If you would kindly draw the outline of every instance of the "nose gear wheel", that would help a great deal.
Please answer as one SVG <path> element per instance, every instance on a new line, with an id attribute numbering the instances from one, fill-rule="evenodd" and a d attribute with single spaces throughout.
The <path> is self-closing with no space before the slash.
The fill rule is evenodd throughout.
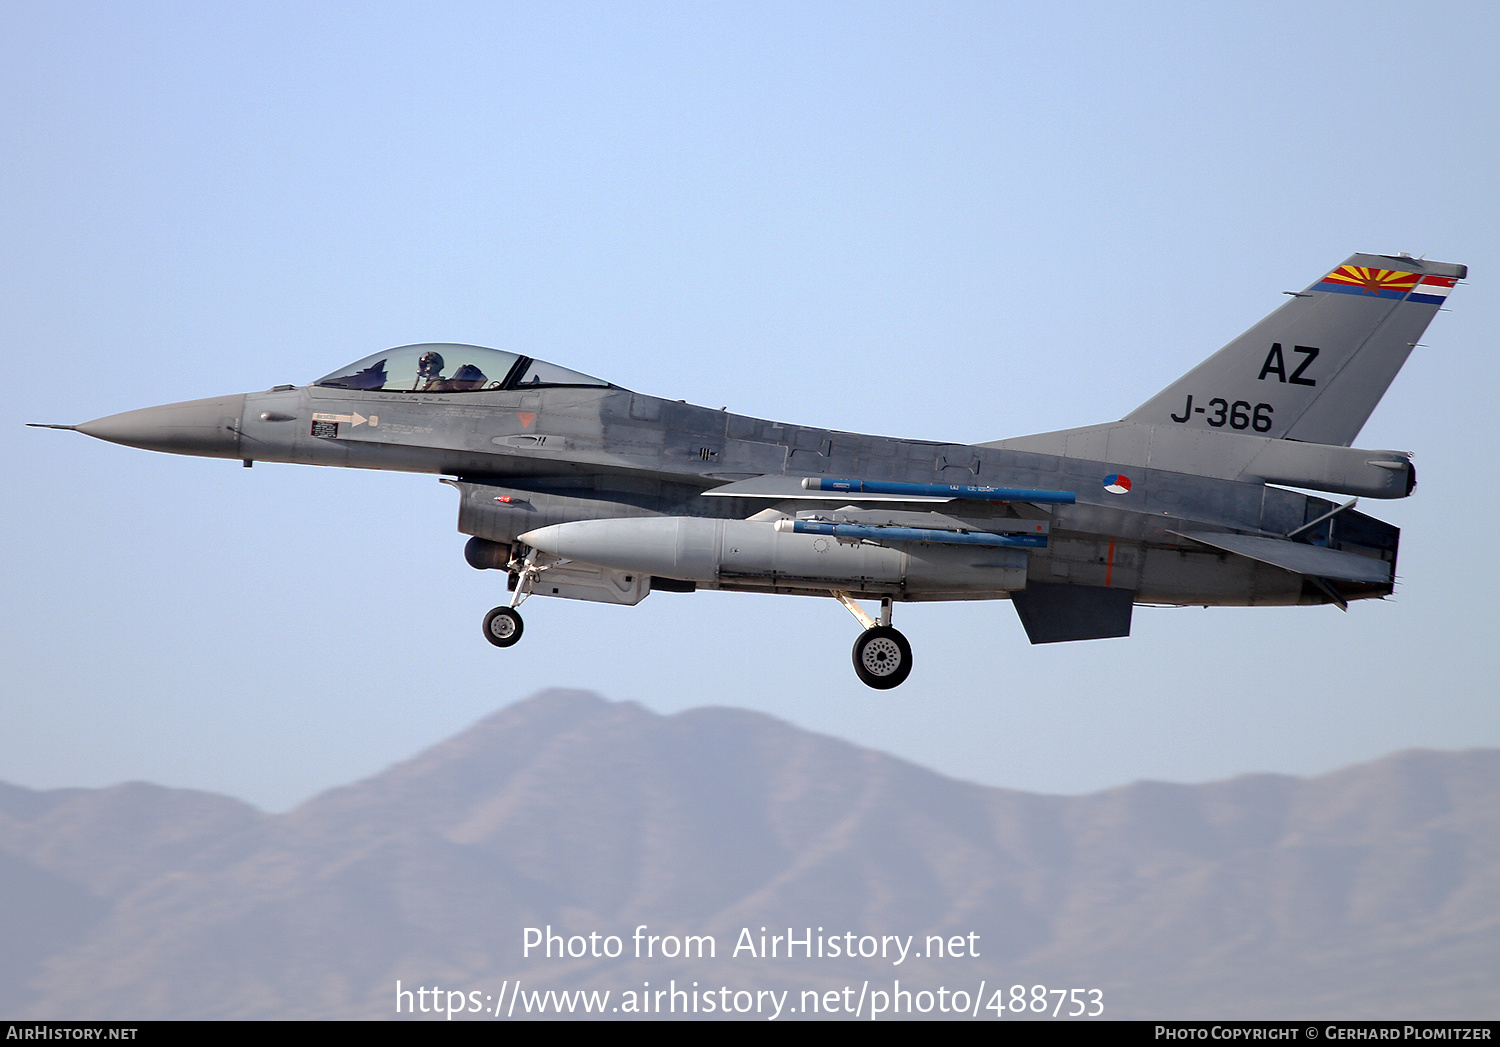
<path id="1" fill-rule="evenodd" d="M 509 606 L 494 607 L 484 618 L 484 635 L 491 644 L 503 648 L 511 646 L 518 642 L 523 632 L 523 622 L 519 612 Z"/>

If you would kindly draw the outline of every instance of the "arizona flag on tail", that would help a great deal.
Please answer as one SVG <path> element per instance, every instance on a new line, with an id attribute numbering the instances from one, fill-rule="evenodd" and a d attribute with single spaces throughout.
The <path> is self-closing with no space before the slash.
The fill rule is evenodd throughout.
<path id="1" fill-rule="evenodd" d="M 1403 299 L 1418 283 L 1422 274 L 1350 265 L 1346 264 L 1329 273 L 1315 288 L 1321 290 L 1349 294 L 1365 295 L 1396 300 Z"/>

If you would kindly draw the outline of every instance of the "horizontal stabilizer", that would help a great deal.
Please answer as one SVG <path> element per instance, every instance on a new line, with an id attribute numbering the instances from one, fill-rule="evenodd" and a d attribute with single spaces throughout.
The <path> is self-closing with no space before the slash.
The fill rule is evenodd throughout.
<path id="1" fill-rule="evenodd" d="M 1134 594 L 1133 590 L 1059 583 L 1032 583 L 1012 594 L 1012 600 L 1031 643 L 1038 644 L 1102 638 L 1126 637 L 1130 632 Z"/>
<path id="2" fill-rule="evenodd" d="M 1200 543 L 1278 567 L 1299 574 L 1336 580 L 1372 583 L 1391 583 L 1391 565 L 1385 561 L 1339 550 L 1276 538 L 1218 532 L 1171 532 Z"/>

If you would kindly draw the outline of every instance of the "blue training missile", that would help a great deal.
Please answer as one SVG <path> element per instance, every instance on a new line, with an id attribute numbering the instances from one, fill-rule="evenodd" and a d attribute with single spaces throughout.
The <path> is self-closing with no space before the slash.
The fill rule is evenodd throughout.
<path id="1" fill-rule="evenodd" d="M 915 497 L 938 497 L 990 501 L 1021 501 L 1037 503 L 1072 504 L 1076 503 L 1076 495 L 1072 492 L 1032 489 L 1005 488 L 973 485 L 947 485 L 816 477 L 809 477 L 802 480 L 804 490 L 889 495 L 909 495 Z"/>
<path id="2" fill-rule="evenodd" d="M 824 535 L 846 540 L 871 540 L 996 547 L 1046 548 L 1047 543 L 1046 535 L 1004 535 L 982 532 L 971 532 L 937 529 L 831 523 L 819 521 L 781 520 L 775 522 L 776 531 L 787 533 Z"/>

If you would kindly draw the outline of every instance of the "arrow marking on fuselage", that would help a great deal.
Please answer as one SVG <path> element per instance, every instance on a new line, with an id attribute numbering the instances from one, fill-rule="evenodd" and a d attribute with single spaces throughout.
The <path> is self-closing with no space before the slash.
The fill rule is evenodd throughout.
<path id="1" fill-rule="evenodd" d="M 347 423 L 356 426 L 364 423 L 368 420 L 373 421 L 357 413 L 350 414 L 314 413 L 313 421 L 326 421 Z"/>

